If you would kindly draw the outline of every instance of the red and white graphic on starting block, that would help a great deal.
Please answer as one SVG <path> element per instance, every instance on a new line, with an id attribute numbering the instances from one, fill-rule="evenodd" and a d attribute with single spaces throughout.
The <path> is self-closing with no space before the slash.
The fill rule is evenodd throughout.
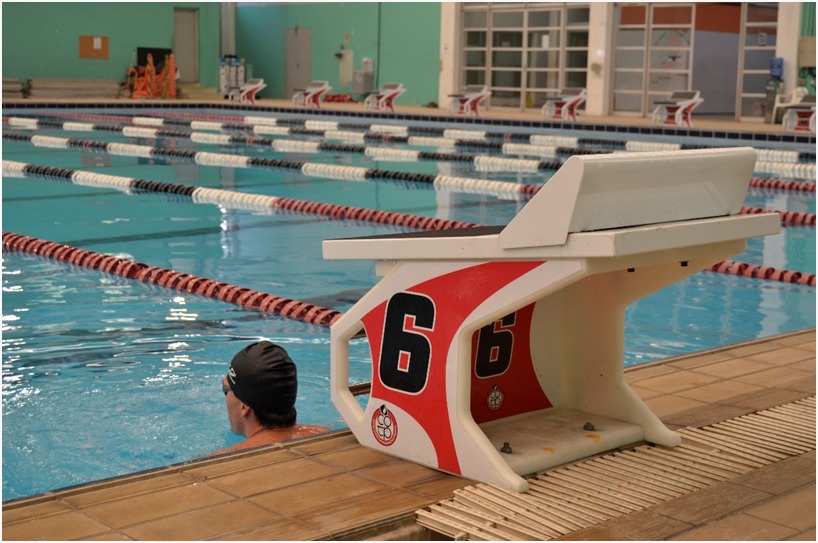
<path id="1" fill-rule="evenodd" d="M 542 264 L 542 262 L 496 262 L 481 264 L 439 276 L 392 295 L 361 319 L 368 337 L 373 361 L 373 376 L 371 397 L 399 407 L 420 425 L 434 445 L 439 468 L 454 473 L 461 473 L 450 426 L 446 377 L 446 361 L 457 333 L 469 315 L 488 298 L 507 285 Z M 472 409 L 481 414 L 474 419 L 490 420 L 521 412 L 535 403 L 543 408 L 551 406 L 534 377 L 529 350 L 531 308 L 526 308 L 475 334 L 475 380 L 477 390 Z M 497 411 L 489 411 L 486 401 L 494 385 L 515 392 L 511 398 L 507 395 Z M 518 356 L 521 361 L 519 365 L 522 375 L 517 375 L 518 363 L 511 364 L 511 359 Z"/>

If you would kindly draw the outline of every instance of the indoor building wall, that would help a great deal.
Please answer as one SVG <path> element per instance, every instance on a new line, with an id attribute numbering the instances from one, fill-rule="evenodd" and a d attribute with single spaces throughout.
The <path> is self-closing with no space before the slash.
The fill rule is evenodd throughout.
<path id="1" fill-rule="evenodd" d="M 346 73 L 341 73 L 341 61 L 335 54 L 352 50 L 352 68 L 360 71 L 364 57 L 374 61 L 374 87 L 393 82 L 402 82 L 407 90 L 399 102 L 409 105 L 421 105 L 437 100 L 439 72 L 440 4 L 400 2 L 392 3 L 348 3 L 238 4 L 236 10 L 236 54 L 251 65 L 254 77 L 263 78 L 268 86 L 259 96 L 269 98 L 287 98 L 284 86 L 285 68 L 284 36 L 287 28 L 309 28 L 311 32 L 310 80 L 328 80 L 334 94 L 353 94 L 353 86 Z"/>
<path id="2" fill-rule="evenodd" d="M 202 86 L 218 87 L 219 31 L 219 4 L 202 2 L 156 3 L 123 2 L 104 3 L 9 2 L 3 4 L 2 19 L 2 69 L 4 78 L 30 79 L 35 78 L 124 80 L 136 47 L 173 48 L 174 7 L 198 9 L 199 49 L 199 78 Z M 79 49 L 80 36 L 106 37 L 108 41 L 108 58 L 80 58 Z"/>

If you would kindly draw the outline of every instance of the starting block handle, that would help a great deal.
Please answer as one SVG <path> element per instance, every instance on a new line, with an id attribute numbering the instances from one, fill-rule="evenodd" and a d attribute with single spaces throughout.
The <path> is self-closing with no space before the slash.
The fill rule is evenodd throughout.
<path id="1" fill-rule="evenodd" d="M 499 238 L 501 247 L 506 248 L 564 245 L 570 233 L 593 231 L 737 214 L 741 209 L 756 160 L 756 152 L 751 148 L 717 149 L 675 152 L 633 153 L 571 157 L 504 229 Z M 542 227 L 545 218 L 549 227 Z"/>

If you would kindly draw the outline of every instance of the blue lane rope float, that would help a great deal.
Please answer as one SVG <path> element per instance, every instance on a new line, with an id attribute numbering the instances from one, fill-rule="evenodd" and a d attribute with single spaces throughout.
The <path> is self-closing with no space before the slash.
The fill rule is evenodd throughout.
<path id="1" fill-rule="evenodd" d="M 151 192 L 187 196 L 193 203 L 203 203 L 248 210 L 279 209 L 296 212 L 324 215 L 340 219 L 348 219 L 428 230 L 437 230 L 479 227 L 484 225 L 459 221 L 453 221 L 392 212 L 276 197 L 241 193 L 219 189 L 209 189 L 179 184 L 127 178 L 46 166 L 33 165 L 10 161 L 3 161 L 3 175 L 11 177 L 27 177 L 64 180 L 80 185 L 118 189 L 128 194 L 139 192 Z M 815 274 L 783 270 L 732 261 L 723 261 L 712 266 L 708 271 L 815 286 Z M 774 211 L 757 208 L 742 208 L 741 214 L 780 213 L 784 225 L 816 225 L 816 214 Z"/>

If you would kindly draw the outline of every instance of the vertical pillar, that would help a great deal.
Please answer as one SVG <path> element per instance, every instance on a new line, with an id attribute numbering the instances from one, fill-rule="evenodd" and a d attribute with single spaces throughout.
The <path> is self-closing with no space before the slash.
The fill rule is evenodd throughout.
<path id="1" fill-rule="evenodd" d="M 613 26 L 614 4 L 606 2 L 594 2 L 590 4 L 589 21 L 589 32 L 587 78 L 586 86 L 588 95 L 586 100 L 585 109 L 586 114 L 598 116 L 607 115 L 610 109 L 610 82 L 614 62 L 613 55 Z"/>

